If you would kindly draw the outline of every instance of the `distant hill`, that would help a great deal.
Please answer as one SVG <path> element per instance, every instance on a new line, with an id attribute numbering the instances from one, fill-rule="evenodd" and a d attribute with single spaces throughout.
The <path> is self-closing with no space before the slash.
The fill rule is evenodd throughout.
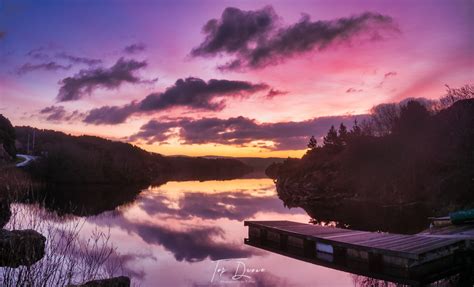
<path id="1" fill-rule="evenodd" d="M 174 156 L 167 156 L 166 159 L 170 165 L 170 169 L 175 171 L 167 177 L 173 180 L 213 180 L 217 179 L 221 180 L 239 178 L 254 171 L 253 167 L 237 159 L 231 158 L 214 158 L 196 157 Z"/>
<path id="2" fill-rule="evenodd" d="M 15 129 L 20 153 L 27 153 L 28 137 L 30 150 L 41 158 L 31 166 L 30 170 L 38 177 L 52 183 L 117 184 L 160 183 L 170 180 L 193 180 L 238 178 L 252 171 L 251 167 L 235 159 L 214 159 L 183 157 L 166 157 L 156 153 L 151 153 L 127 143 L 113 141 L 93 136 L 74 136 L 51 130 L 42 130 L 29 127 L 16 127 Z M 33 148 L 33 134 L 35 139 Z"/>
<path id="3" fill-rule="evenodd" d="M 19 152 L 27 153 L 28 137 L 30 141 L 30 150 L 33 150 L 33 133 L 35 138 L 34 154 L 41 156 L 40 160 L 34 163 L 31 168 L 33 173 L 48 182 L 57 183 L 125 183 L 130 184 L 134 183 L 149 182 L 166 173 L 168 163 L 162 155 L 150 153 L 126 143 L 112 141 L 97 137 L 89 136 L 73 136 L 60 132 L 49 130 L 42 130 L 29 127 L 16 127 L 17 140 L 19 144 Z"/>
<path id="4" fill-rule="evenodd" d="M 253 172 L 252 173 L 247 175 L 246 177 L 268 177 L 265 173 L 265 171 L 270 165 L 275 164 L 283 163 L 286 159 L 287 158 L 270 157 L 266 158 L 252 157 L 233 157 L 211 156 L 204 156 L 207 158 L 222 158 L 233 159 L 238 160 L 249 166 L 253 168 Z"/>

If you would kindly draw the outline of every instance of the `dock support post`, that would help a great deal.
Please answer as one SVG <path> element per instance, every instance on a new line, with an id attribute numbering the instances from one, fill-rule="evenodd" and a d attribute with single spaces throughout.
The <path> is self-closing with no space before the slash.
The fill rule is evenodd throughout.
<path id="1" fill-rule="evenodd" d="M 288 235 L 284 234 L 280 234 L 280 250 L 285 251 L 289 250 L 288 249 Z"/>
<path id="2" fill-rule="evenodd" d="M 267 242 L 267 230 L 262 228 L 261 230 L 260 228 L 260 244 L 263 246 L 265 246 Z"/>
<path id="3" fill-rule="evenodd" d="M 383 269 L 383 259 L 381 254 L 378 254 L 370 252 L 368 254 L 369 266 L 369 270 L 375 272 L 381 272 Z"/>
<path id="4" fill-rule="evenodd" d="M 314 258 L 315 256 L 316 251 L 315 246 L 316 245 L 314 241 L 306 239 L 304 239 L 304 256 L 308 258 Z"/>
<path id="5" fill-rule="evenodd" d="M 334 261 L 336 264 L 340 264 L 345 266 L 347 263 L 347 249 L 339 246 L 335 246 L 334 249 Z"/>

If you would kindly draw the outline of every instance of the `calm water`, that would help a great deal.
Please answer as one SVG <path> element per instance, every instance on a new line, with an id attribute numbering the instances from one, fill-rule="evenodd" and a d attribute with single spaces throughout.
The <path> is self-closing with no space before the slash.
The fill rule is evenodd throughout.
<path id="1" fill-rule="evenodd" d="M 243 240 L 247 234 L 247 228 L 243 226 L 243 220 L 274 220 L 283 219 L 307 223 L 311 218 L 301 209 L 287 209 L 277 197 L 273 182 L 269 179 L 240 179 L 225 181 L 206 181 L 170 182 L 160 186 L 143 189 L 136 197 L 112 210 L 101 212 L 97 209 L 87 212 L 92 215 L 81 217 L 68 215 L 62 210 L 62 215 L 58 217 L 51 211 L 46 211 L 37 204 L 16 204 L 11 207 L 14 211 L 38 214 L 44 221 L 58 221 L 62 224 L 70 224 L 75 221 L 84 220 L 81 235 L 86 238 L 96 229 L 110 234 L 110 241 L 115 245 L 123 260 L 126 273 L 143 286 L 354 286 L 355 276 L 350 274 L 303 262 L 244 245 Z M 251 277 L 236 281 L 231 280 L 230 276 L 235 274 L 237 267 L 241 270 L 244 266 L 251 271 L 246 274 Z M 97 194 L 81 199 L 86 202 L 97 200 Z M 217 261 L 225 258 L 240 258 L 239 260 Z M 115 201 L 109 197 L 108 202 Z M 104 209 L 110 208 L 106 203 Z M 252 282 L 244 283 L 244 279 Z"/>

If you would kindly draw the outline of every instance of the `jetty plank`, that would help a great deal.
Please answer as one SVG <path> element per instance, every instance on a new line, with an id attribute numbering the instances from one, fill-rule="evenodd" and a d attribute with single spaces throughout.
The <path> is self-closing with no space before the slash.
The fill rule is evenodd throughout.
<path id="1" fill-rule="evenodd" d="M 423 282 L 427 280 L 434 280 L 433 269 L 440 274 L 459 268 L 459 260 L 452 261 L 464 252 L 472 250 L 474 239 L 474 225 L 464 226 L 440 226 L 418 234 L 410 235 L 363 231 L 321 226 L 289 221 L 245 221 L 244 225 L 249 227 L 249 238 L 245 239 L 246 244 L 261 248 L 320 265 L 325 265 L 342 270 L 356 270 L 351 272 L 362 274 L 369 272 L 374 272 L 381 278 L 398 278 L 403 277 L 404 282 Z M 428 276 L 418 281 L 415 276 Z"/>
<path id="2" fill-rule="evenodd" d="M 474 232 L 472 227 L 466 227 L 454 229 L 460 231 L 467 231 L 464 235 L 458 234 L 459 237 L 453 236 L 448 238 L 429 236 L 437 234 L 446 234 L 453 235 L 453 229 L 447 229 L 443 227 L 437 233 L 423 233 L 415 235 L 406 235 L 361 231 L 357 231 L 332 227 L 327 227 L 301 223 L 288 221 L 246 221 L 245 225 L 256 227 L 276 233 L 282 233 L 311 240 L 319 241 L 338 245 L 374 249 L 383 253 L 385 251 L 391 251 L 404 253 L 408 253 L 414 256 L 421 254 L 417 251 L 430 251 L 430 249 L 440 248 L 464 241 L 468 231 Z"/>

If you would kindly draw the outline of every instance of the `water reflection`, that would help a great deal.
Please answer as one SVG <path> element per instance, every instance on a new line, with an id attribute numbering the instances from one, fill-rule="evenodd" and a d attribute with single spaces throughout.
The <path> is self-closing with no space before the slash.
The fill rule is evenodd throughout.
<path id="1" fill-rule="evenodd" d="M 150 215 L 164 214 L 181 219 L 199 218 L 213 220 L 223 218 L 231 220 L 243 221 L 244 219 L 252 217 L 257 213 L 262 211 L 280 213 L 301 213 L 301 210 L 291 210 L 284 208 L 280 200 L 273 195 L 273 187 L 267 190 L 263 188 L 255 193 L 248 192 L 247 190 L 221 191 L 216 191 L 211 193 L 200 191 L 197 192 L 185 191 L 178 197 L 171 192 L 167 192 L 165 188 L 170 188 L 167 186 L 163 189 L 159 189 L 154 192 L 148 192 L 141 195 L 138 203 L 142 209 Z M 177 183 L 169 183 L 171 185 Z"/>
<path id="2" fill-rule="evenodd" d="M 211 282 L 211 278 L 216 273 L 216 260 L 231 258 L 242 258 L 247 266 L 266 269 L 264 273 L 250 274 L 251 279 L 232 282 L 232 286 L 362 286 L 371 280 L 355 279 L 351 274 L 296 260 L 245 245 L 242 240 L 247 236 L 247 229 L 243 225 L 243 220 L 288 220 L 306 223 L 311 219 L 303 209 L 287 209 L 277 197 L 273 182 L 269 179 L 240 179 L 227 181 L 205 181 L 169 182 L 160 186 L 144 187 L 70 187 L 48 191 L 48 199 L 40 203 L 45 207 L 38 209 L 37 205 L 20 204 L 21 208 L 36 209 L 43 220 L 64 220 L 68 222 L 85 219 L 82 235 L 86 238 L 95 229 L 110 232 L 110 239 L 120 253 L 119 257 L 124 264 L 126 273 L 140 282 L 142 286 L 229 286 L 225 279 L 229 280 L 233 273 L 229 271 L 217 281 Z M 364 223 L 364 212 L 351 213 L 355 218 L 343 216 L 339 206 L 329 213 L 326 209 L 317 209 L 314 214 L 322 221 L 342 220 L 331 224 L 341 225 Z"/>
<path id="3" fill-rule="evenodd" d="M 262 251 L 244 246 L 242 242 L 242 237 L 233 237 L 227 230 L 227 226 L 239 225 L 245 219 L 254 217 L 257 213 L 292 214 L 299 214 L 307 218 L 302 210 L 296 209 L 291 210 L 284 208 L 280 200 L 275 197 L 273 185 L 269 185 L 267 180 L 254 180 L 234 180 L 229 186 L 229 182 L 216 181 L 200 182 L 171 182 L 159 187 L 151 187 L 143 191 L 131 206 L 119 207 L 112 218 L 105 216 L 90 220 L 101 226 L 113 226 L 136 235 L 147 244 L 158 245 L 171 252 L 177 261 L 197 262 L 207 259 L 216 260 L 227 258 L 245 258 L 254 255 L 263 255 Z"/>
<path id="4" fill-rule="evenodd" d="M 221 227 L 205 226 L 185 227 L 177 228 L 162 223 L 150 222 L 139 222 L 130 220 L 122 216 L 116 216 L 112 222 L 95 222 L 102 226 L 115 226 L 125 231 L 133 233 L 139 236 L 145 243 L 155 245 L 161 245 L 168 251 L 172 252 L 176 260 L 180 261 L 197 262 L 208 258 L 215 260 L 226 258 L 233 258 L 248 257 L 254 254 L 262 254 L 257 250 L 243 248 L 242 244 L 225 242 L 226 236 L 225 232 Z"/>
<path id="5" fill-rule="evenodd" d="M 32 202 L 39 203 L 47 209 L 61 215 L 91 216 L 100 214 L 106 211 L 112 211 L 121 206 L 134 202 L 137 196 L 146 187 L 142 186 L 128 186 L 106 185 L 57 185 L 36 192 L 33 196 L 26 198 L 24 202 Z"/>
<path id="6" fill-rule="evenodd" d="M 309 215 L 314 218 L 313 222 L 316 223 L 331 221 L 335 221 L 337 227 L 368 231 L 380 231 L 401 234 L 415 234 L 425 229 L 429 226 L 429 222 L 428 218 L 433 215 L 433 207 L 426 204 L 421 203 L 403 206 L 382 206 L 370 202 L 366 202 L 345 200 L 341 200 L 335 203 L 314 203 L 311 208 L 305 208 Z"/>

